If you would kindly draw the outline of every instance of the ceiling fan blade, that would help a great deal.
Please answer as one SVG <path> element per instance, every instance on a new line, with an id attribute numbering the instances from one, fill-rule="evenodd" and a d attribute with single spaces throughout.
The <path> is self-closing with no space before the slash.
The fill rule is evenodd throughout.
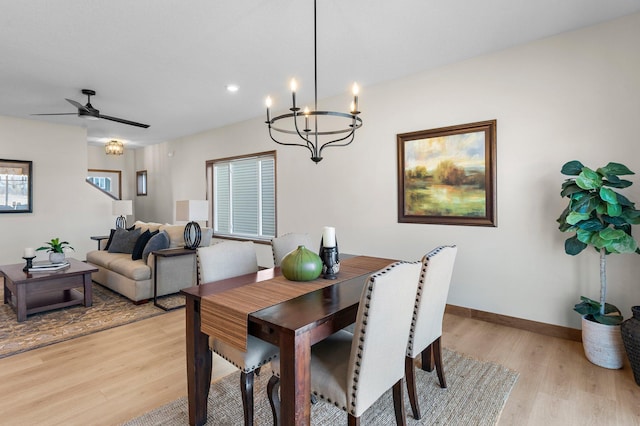
<path id="1" fill-rule="evenodd" d="M 90 111 L 86 106 L 81 104 L 76 101 L 66 98 L 65 98 L 66 100 L 77 108 L 88 112 Z"/>
<path id="2" fill-rule="evenodd" d="M 31 114 L 29 115 L 36 116 L 45 116 L 62 115 L 77 115 L 77 113 L 45 113 L 41 114 Z"/>
<path id="3" fill-rule="evenodd" d="M 149 126 L 148 124 L 144 124 L 131 121 L 119 118 L 104 115 L 100 114 L 99 117 L 100 118 L 125 124 L 144 128 L 148 128 Z"/>

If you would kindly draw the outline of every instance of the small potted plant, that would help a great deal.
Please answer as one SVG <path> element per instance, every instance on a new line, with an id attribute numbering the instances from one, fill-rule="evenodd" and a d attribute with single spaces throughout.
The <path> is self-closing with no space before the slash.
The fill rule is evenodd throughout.
<path id="1" fill-rule="evenodd" d="M 64 250 L 67 249 L 74 250 L 67 241 L 62 241 L 58 238 L 53 238 L 48 242 L 44 243 L 47 245 L 35 249 L 38 251 L 46 250 L 49 254 L 49 260 L 53 263 L 58 263 L 63 262 L 65 258 L 65 254 Z"/>
<path id="2" fill-rule="evenodd" d="M 575 233 L 565 241 L 565 252 L 570 255 L 577 255 L 590 245 L 600 254 L 600 297 L 598 301 L 582 296 L 581 302 L 575 305 L 573 309 L 582 315 L 582 337 L 585 354 L 589 360 L 595 364 L 608 368 L 622 368 L 624 351 L 620 334 L 620 325 L 623 319 L 618 308 L 606 302 L 607 283 L 606 276 L 606 263 L 607 255 L 621 253 L 640 253 L 637 241 L 631 236 L 631 225 L 640 223 L 640 212 L 631 201 L 614 189 L 621 189 L 631 186 L 632 182 L 618 177 L 622 175 L 630 175 L 635 173 L 622 164 L 611 162 L 595 171 L 585 166 L 580 161 L 569 161 L 561 169 L 562 174 L 575 177 L 568 178 L 562 185 L 561 196 L 569 198 L 569 203 L 557 221 L 562 232 Z"/>

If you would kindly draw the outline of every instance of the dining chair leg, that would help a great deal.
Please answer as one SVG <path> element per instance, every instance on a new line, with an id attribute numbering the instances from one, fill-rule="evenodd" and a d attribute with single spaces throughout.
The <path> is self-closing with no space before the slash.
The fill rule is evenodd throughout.
<path id="1" fill-rule="evenodd" d="M 359 426 L 360 424 L 360 418 L 358 417 L 356 417 L 350 414 L 348 414 L 348 426 Z"/>
<path id="2" fill-rule="evenodd" d="M 253 414 L 254 410 L 253 397 L 254 371 L 248 372 L 250 373 L 241 372 L 240 384 L 244 415 L 244 422 L 245 426 L 253 426 Z"/>
<path id="3" fill-rule="evenodd" d="M 433 343 L 430 345 L 422 351 L 421 356 L 421 367 L 423 371 L 425 371 L 429 372 L 433 371 L 434 366 L 433 357 Z"/>
<path id="4" fill-rule="evenodd" d="M 433 349 L 433 356 L 435 360 L 435 365 L 441 388 L 447 388 L 443 367 L 442 358 L 442 353 L 441 338 L 439 337 L 432 343 Z"/>
<path id="5" fill-rule="evenodd" d="M 402 378 L 394 384 L 393 389 L 393 396 L 394 408 L 396 420 L 396 424 L 399 426 L 406 426 L 406 419 L 404 407 L 403 386 Z"/>
<path id="6" fill-rule="evenodd" d="M 272 411 L 274 426 L 278 426 L 280 417 L 280 402 L 278 394 L 279 386 L 279 378 L 274 375 L 269 379 L 267 386 L 267 393 L 269 401 Z"/>
<path id="7" fill-rule="evenodd" d="M 419 404 L 417 399 L 417 395 L 415 373 L 415 363 L 413 358 L 406 356 L 405 359 L 405 378 L 407 386 L 407 390 L 412 411 L 414 419 L 419 420 L 421 416 L 420 411 Z"/>

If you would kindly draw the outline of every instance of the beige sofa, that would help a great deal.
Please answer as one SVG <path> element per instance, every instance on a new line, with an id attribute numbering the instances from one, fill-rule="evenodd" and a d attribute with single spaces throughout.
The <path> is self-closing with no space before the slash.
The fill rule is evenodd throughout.
<path id="1" fill-rule="evenodd" d="M 104 249 L 101 243 L 101 248 L 87 253 L 87 263 L 98 268 L 98 272 L 92 274 L 92 280 L 117 292 L 137 303 L 152 299 L 154 294 L 154 274 L 157 273 L 158 296 L 176 293 L 183 288 L 197 285 L 197 275 L 195 249 L 192 254 L 172 257 L 158 257 L 157 267 L 159 271 L 154 271 L 154 255 L 150 253 L 145 263 L 144 259 L 133 260 L 131 253 L 113 253 Z M 137 221 L 133 226 L 143 232 L 147 230 L 152 231 L 166 232 L 169 240 L 169 249 L 184 247 L 184 225 L 167 225 Z M 212 228 L 203 228 L 201 246 L 207 246 L 211 244 Z"/>

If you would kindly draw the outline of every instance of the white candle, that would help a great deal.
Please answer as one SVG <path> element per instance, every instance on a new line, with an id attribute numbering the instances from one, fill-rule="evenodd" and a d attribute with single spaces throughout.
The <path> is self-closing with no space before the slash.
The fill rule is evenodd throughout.
<path id="1" fill-rule="evenodd" d="M 358 101 L 359 87 L 356 82 L 353 85 L 352 92 L 354 96 L 352 112 L 357 112 L 358 105 Z"/>
<path id="2" fill-rule="evenodd" d="M 292 108 L 295 109 L 296 107 L 296 97 L 297 83 L 295 79 L 292 79 L 290 83 L 290 87 L 292 92 Z"/>
<path id="3" fill-rule="evenodd" d="M 335 228 L 333 227 L 328 227 L 328 226 L 323 228 L 323 246 L 326 247 L 335 247 L 336 245 L 335 232 Z"/>
<path id="4" fill-rule="evenodd" d="M 265 101 L 267 113 L 267 122 L 270 122 L 270 109 L 272 105 L 272 100 L 270 96 L 268 96 Z"/>
<path id="5" fill-rule="evenodd" d="M 305 127 L 304 131 L 306 131 L 310 130 L 309 127 L 309 108 L 307 107 L 305 107 L 303 112 L 305 117 Z"/>
<path id="6" fill-rule="evenodd" d="M 34 248 L 25 248 L 23 257 L 27 258 L 30 257 L 35 257 L 35 252 Z"/>

